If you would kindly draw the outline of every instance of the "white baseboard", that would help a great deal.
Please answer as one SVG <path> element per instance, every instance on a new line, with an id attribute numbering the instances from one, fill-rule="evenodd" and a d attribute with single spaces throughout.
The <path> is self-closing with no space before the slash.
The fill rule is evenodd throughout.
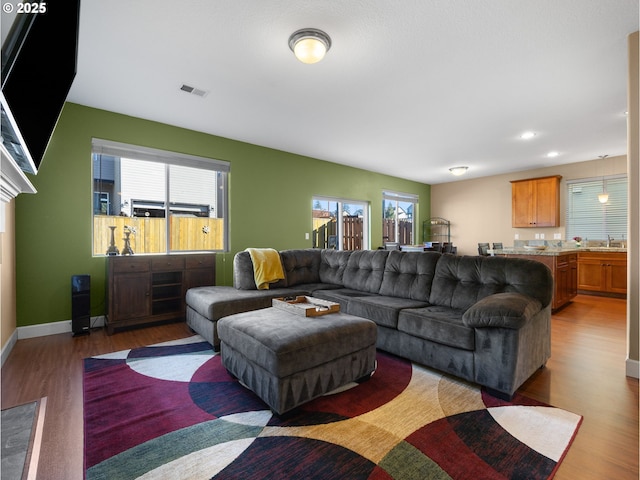
<path id="1" fill-rule="evenodd" d="M 71 320 L 70 320 L 41 324 L 26 326 L 17 328 L 18 336 L 19 340 L 38 337 L 66 333 L 71 333 Z"/>
<path id="2" fill-rule="evenodd" d="M 634 360 L 627 358 L 626 361 L 626 376 L 627 376 L 635 378 L 640 378 L 640 363 L 638 360 Z"/>
<path id="3" fill-rule="evenodd" d="M 24 339 L 50 335 L 66 333 L 72 333 L 72 320 L 65 320 L 63 321 L 20 327 L 17 328 L 18 334 L 18 339 Z M 104 316 L 91 317 L 90 322 L 90 328 L 101 327 L 105 325 Z"/>
<path id="4" fill-rule="evenodd" d="M 18 333 L 15 329 L 7 342 L 2 348 L 1 353 L 1 361 L 0 365 L 4 365 L 5 362 L 9 355 L 9 354 L 15 345 L 18 339 Z"/>

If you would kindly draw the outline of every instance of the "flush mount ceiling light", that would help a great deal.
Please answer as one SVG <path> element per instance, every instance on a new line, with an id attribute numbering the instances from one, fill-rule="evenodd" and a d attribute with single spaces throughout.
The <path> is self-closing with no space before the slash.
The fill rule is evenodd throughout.
<path id="1" fill-rule="evenodd" d="M 457 166 L 459 167 L 455 167 L 449 168 L 449 170 L 453 175 L 458 176 L 465 174 L 468 169 L 468 167 L 466 166 Z"/>
<path id="2" fill-rule="evenodd" d="M 559 156 L 559 152 L 555 151 L 552 151 L 547 154 L 548 159 L 549 158 L 554 158 L 558 156 Z"/>
<path id="3" fill-rule="evenodd" d="M 289 47 L 294 53 L 297 59 L 304 63 L 310 64 L 316 63 L 323 59 L 326 53 L 331 48 L 331 39 L 326 33 L 320 30 L 312 28 L 307 28 L 296 31 L 289 37 Z"/>
<path id="4" fill-rule="evenodd" d="M 522 133 L 520 136 L 520 138 L 526 140 L 534 138 L 536 135 L 536 133 L 531 131 L 529 131 Z"/>

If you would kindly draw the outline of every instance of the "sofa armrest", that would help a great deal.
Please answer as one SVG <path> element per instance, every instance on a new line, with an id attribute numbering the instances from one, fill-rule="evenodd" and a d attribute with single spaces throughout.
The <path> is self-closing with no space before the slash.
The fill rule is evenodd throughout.
<path id="1" fill-rule="evenodd" d="M 541 302 L 534 298 L 520 293 L 508 292 L 490 295 L 477 302 L 473 305 L 464 313 L 462 318 L 463 322 L 466 326 L 474 328 L 497 327 L 502 327 L 514 329 L 519 329 L 537 313 L 542 309 Z"/>

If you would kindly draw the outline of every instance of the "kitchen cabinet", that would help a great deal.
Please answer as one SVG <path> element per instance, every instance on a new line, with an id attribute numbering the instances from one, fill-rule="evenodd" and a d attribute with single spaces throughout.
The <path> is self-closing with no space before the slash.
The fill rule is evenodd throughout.
<path id="1" fill-rule="evenodd" d="M 555 252 L 551 254 L 546 253 L 526 255 L 528 254 L 511 253 L 505 254 L 505 256 L 523 258 L 540 262 L 548 266 L 551 271 L 554 282 L 554 288 L 552 302 L 552 310 L 556 310 L 564 306 L 572 300 L 578 294 L 578 254 L 571 252 Z"/>
<path id="2" fill-rule="evenodd" d="M 189 288 L 215 284 L 215 254 L 183 254 L 174 255 L 111 256 L 107 258 L 107 307 L 106 324 L 108 333 L 113 334 L 116 329 L 174 321 L 182 321 L 185 317 L 185 294 Z"/>
<path id="3" fill-rule="evenodd" d="M 615 296 L 624 296 L 627 292 L 627 254 L 623 252 L 610 252 L 586 251 L 579 253 L 578 262 L 578 289 L 581 293 L 596 294 Z"/>
<path id="4" fill-rule="evenodd" d="M 548 227 L 557 227 L 560 223 L 560 214 L 559 210 L 560 198 L 560 185 L 561 175 L 552 176 L 530 179 L 512 181 L 512 227 L 517 228 Z"/>

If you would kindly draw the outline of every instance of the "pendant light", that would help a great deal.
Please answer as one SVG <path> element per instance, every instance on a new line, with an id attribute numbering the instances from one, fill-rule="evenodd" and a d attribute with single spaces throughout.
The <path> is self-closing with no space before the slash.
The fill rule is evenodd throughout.
<path id="1" fill-rule="evenodd" d="M 607 203 L 609 196 L 607 192 L 606 193 L 606 188 L 604 178 L 604 166 L 603 169 L 602 183 L 603 191 L 598 195 L 598 199 L 601 204 L 603 204 Z M 603 155 L 598 157 L 604 161 L 609 156 L 607 155 Z"/>

